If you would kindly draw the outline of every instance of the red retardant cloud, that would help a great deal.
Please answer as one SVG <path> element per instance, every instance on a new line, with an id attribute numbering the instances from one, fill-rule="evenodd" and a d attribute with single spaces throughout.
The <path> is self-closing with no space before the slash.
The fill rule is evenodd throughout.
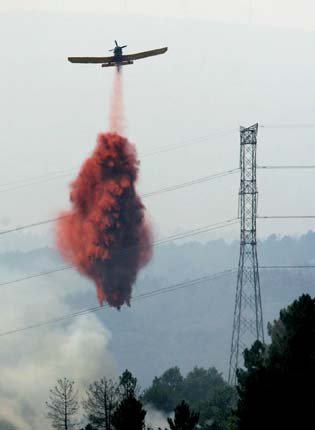
<path id="1" fill-rule="evenodd" d="M 149 262 L 152 252 L 152 235 L 150 226 L 146 218 L 145 208 L 136 192 L 135 185 L 138 174 L 138 163 L 135 147 L 125 138 L 116 133 L 101 133 L 98 137 L 96 147 L 91 157 L 86 160 L 81 169 L 77 178 L 71 185 L 70 200 L 73 208 L 68 212 L 62 213 L 57 224 L 57 246 L 64 259 L 74 265 L 78 271 L 94 281 L 97 289 L 97 294 L 100 304 L 106 302 L 110 305 L 119 309 L 124 303 L 130 304 L 132 286 L 136 279 L 139 269 Z"/>

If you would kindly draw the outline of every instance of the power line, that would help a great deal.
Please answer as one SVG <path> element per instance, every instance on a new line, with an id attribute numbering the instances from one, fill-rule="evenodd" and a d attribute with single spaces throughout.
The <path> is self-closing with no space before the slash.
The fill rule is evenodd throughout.
<path id="1" fill-rule="evenodd" d="M 75 266 L 66 266 L 60 268 L 32 275 L 21 278 L 15 279 L 14 280 L 0 283 L 0 287 L 5 286 L 11 285 L 17 283 L 33 279 L 45 276 L 56 273 L 68 270 L 73 268 Z"/>
<path id="2" fill-rule="evenodd" d="M 190 181 L 181 183 L 171 186 L 159 189 L 142 195 L 143 198 L 149 198 L 161 194 L 168 192 L 174 191 L 185 188 L 202 183 L 207 182 L 227 176 L 235 173 L 240 169 L 234 169 L 207 176 L 201 177 L 197 179 Z M 66 215 L 64 216 L 58 217 L 46 220 L 44 220 L 29 224 L 20 226 L 15 228 L 0 231 L 0 236 L 3 235 L 31 228 L 38 226 L 52 223 L 56 222 L 61 219 L 70 216 Z"/>
<path id="3" fill-rule="evenodd" d="M 25 180 L 20 180 L 8 182 L 0 185 L 0 193 L 11 191 L 30 186 L 52 181 L 63 178 L 78 170 L 79 167 L 70 169 L 52 172 L 46 175 L 41 175 L 29 178 Z M 142 158 L 187 147 L 193 145 L 204 142 L 210 138 L 220 138 L 235 133 L 236 129 L 231 129 L 228 131 L 215 135 L 211 134 L 188 140 L 186 143 L 162 146 L 151 152 L 143 154 Z M 274 166 L 256 166 L 260 169 L 311 169 L 315 168 L 315 165 L 289 165 L 285 166 L 281 165 L 276 165 Z M 262 125 L 260 127 L 266 128 L 283 127 L 289 127 L 293 125 L 278 125 L 274 126 Z M 315 126 L 315 124 L 298 124 L 293 126 Z M 1 189 L 3 187 L 9 186 L 13 185 L 12 187 Z M 36 181 L 37 177 L 42 179 Z"/>
<path id="4" fill-rule="evenodd" d="M 70 175 L 70 173 L 65 173 L 57 176 L 49 177 L 43 180 L 23 184 L 9 188 L 0 189 L 0 193 L 17 190 L 17 189 L 26 188 L 30 186 L 49 182 L 53 181 L 57 179 L 61 179 Z M 231 171 L 222 172 L 215 175 L 210 175 L 209 178 L 213 176 L 213 178 L 226 176 L 239 170 L 238 169 L 237 167 L 236 169 L 232 169 Z M 200 178 L 203 180 L 198 180 L 189 182 L 187 186 L 190 184 L 193 185 L 196 183 L 199 183 L 204 182 L 208 180 L 206 176 L 205 178 Z M 145 197 L 152 195 L 156 194 L 154 193 L 148 193 L 150 194 L 144 196 Z"/>
<path id="5" fill-rule="evenodd" d="M 263 219 L 314 219 L 315 217 L 315 215 L 277 215 L 275 216 L 259 216 L 256 218 Z"/>
<path id="6" fill-rule="evenodd" d="M 190 181 L 179 184 L 172 186 L 167 187 L 151 192 L 141 195 L 145 198 L 172 191 L 191 186 L 205 182 L 231 175 L 239 171 L 239 168 L 235 168 L 224 172 L 222 172 L 208 176 L 206 176 Z"/>
<path id="7" fill-rule="evenodd" d="M 49 182 L 69 176 L 74 172 L 79 170 L 81 168 L 79 166 L 76 168 L 72 168 L 68 170 L 57 171 L 35 177 L 30 178 L 22 180 L 22 179 L 5 183 L 0 185 L 0 193 L 17 190 L 18 189 L 25 188 L 30 186 L 44 183 Z M 181 144 L 167 145 L 156 149 L 151 152 L 143 154 L 140 158 L 146 158 L 151 156 L 158 155 L 163 153 L 181 149 L 207 141 L 210 138 L 220 138 L 229 135 L 233 134 L 236 130 L 233 129 L 226 132 L 215 135 L 206 135 L 201 137 L 188 140 Z"/>
<path id="8" fill-rule="evenodd" d="M 262 166 L 257 166 L 258 169 L 315 169 L 315 165 L 260 165 Z"/>
<path id="9" fill-rule="evenodd" d="M 151 292 L 141 294 L 134 297 L 132 301 L 133 302 L 169 293 L 194 286 L 199 286 L 207 282 L 212 281 L 234 273 L 238 270 L 235 267 L 224 271 L 218 272 L 212 275 L 208 275 L 188 281 L 183 282 L 151 291 Z M 0 333 L 0 337 L 8 336 L 14 334 L 46 326 L 52 325 L 71 319 L 92 313 L 94 313 L 109 307 L 106 303 L 104 306 L 99 306 L 85 309 L 40 323 L 33 324 L 28 326 Z M 305 265 L 291 265 L 287 266 L 261 266 L 260 269 L 296 269 L 315 268 L 315 265 L 311 266 Z"/>
<path id="10" fill-rule="evenodd" d="M 313 128 L 315 127 L 315 123 L 297 123 L 293 124 L 277 124 L 271 125 L 273 124 L 267 125 L 260 125 L 260 128 L 276 129 L 277 128 Z"/>
<path id="11" fill-rule="evenodd" d="M 69 176 L 72 173 L 66 173 L 58 175 L 55 176 L 51 176 L 44 179 L 26 183 L 22 183 L 22 184 L 7 188 L 0 189 L 0 193 L 8 192 L 9 191 L 13 191 L 19 189 L 26 188 L 30 186 L 40 184 L 49 182 L 54 181 L 57 179 L 61 179 Z M 72 169 L 73 172 L 76 169 Z"/>
<path id="12" fill-rule="evenodd" d="M 189 231 L 168 236 L 161 239 L 153 243 L 152 246 L 155 247 L 160 246 L 168 242 L 183 239 L 194 236 L 200 234 L 220 229 L 225 228 L 232 225 L 238 224 L 239 220 L 235 218 L 228 220 L 224 221 L 198 228 Z M 29 280 L 68 270 L 75 268 L 76 267 L 71 265 L 35 274 L 5 282 L 0 283 L 0 287 L 14 284 Z M 134 247 L 129 248 L 117 250 L 117 254 L 123 254 L 131 251 Z M 142 246 L 141 248 L 146 248 L 149 246 Z"/>
<path id="13" fill-rule="evenodd" d="M 142 158 L 150 157 L 151 156 L 180 149 L 184 148 L 201 143 L 202 143 L 210 138 L 218 138 L 225 137 L 232 134 L 236 133 L 239 129 L 234 128 L 225 132 L 217 134 L 218 135 L 207 135 L 197 138 L 189 140 L 185 143 L 181 144 L 168 145 L 163 147 L 158 148 L 149 153 L 143 154 Z"/>
<path id="14" fill-rule="evenodd" d="M 232 268 L 224 271 L 218 272 L 212 275 L 208 275 L 188 281 L 183 282 L 151 291 L 151 292 L 141 294 L 134 297 L 132 301 L 133 302 L 173 292 L 182 289 L 188 288 L 192 286 L 199 286 L 209 281 L 212 281 L 236 272 L 237 268 Z M 106 303 L 104 306 L 100 306 L 89 308 L 46 321 L 15 329 L 0 333 L 0 337 L 8 336 L 14 334 L 46 326 L 52 325 L 71 319 L 96 312 L 109 307 Z M 282 266 L 261 266 L 260 269 L 294 269 L 315 268 L 315 265 L 311 266 L 305 265 L 296 265 Z M 65 268 L 59 270 L 65 270 Z"/>
<path id="15" fill-rule="evenodd" d="M 260 269 L 266 269 L 270 270 L 277 269 L 311 269 L 315 268 L 315 265 L 271 265 L 269 266 L 260 266 Z"/>
<path id="16" fill-rule="evenodd" d="M 194 286 L 198 286 L 210 281 L 213 281 L 225 276 L 235 273 L 236 269 L 229 269 L 211 275 L 207 275 L 200 278 L 196 278 L 189 281 L 181 282 L 173 285 L 150 291 L 150 292 L 140 294 L 135 296 L 132 300 L 133 302 L 146 299 L 160 295 L 167 294 L 176 291 Z M 14 334 L 20 333 L 26 331 L 45 326 L 53 325 L 64 321 L 88 314 L 97 312 L 105 308 L 110 307 L 106 304 L 107 305 L 89 308 L 59 317 L 44 321 L 44 322 L 32 324 L 27 326 L 16 329 L 11 330 L 4 332 L 0 332 L 0 337 L 8 336 Z"/>
<path id="17" fill-rule="evenodd" d="M 19 184 L 23 185 L 24 183 L 41 179 L 46 179 L 52 177 L 57 177 L 63 175 L 70 174 L 70 172 L 78 170 L 76 169 L 78 168 L 74 168 L 70 169 L 54 171 L 26 178 L 22 178 L 3 183 L 0 185 L 0 189 L 4 187 L 11 186 L 13 186 Z"/>
<path id="18" fill-rule="evenodd" d="M 61 219 L 69 217 L 66 215 L 64 216 L 63 216 L 51 219 L 45 220 L 30 224 L 17 227 L 12 229 L 4 230 L 0 231 L 0 236 L 3 235 L 15 232 L 26 229 L 31 228 L 38 226 L 56 222 Z"/>
<path id="19" fill-rule="evenodd" d="M 191 230 L 187 232 L 175 234 L 159 240 L 152 245 L 157 246 L 158 246 L 170 241 L 183 239 L 189 237 L 190 237 L 207 232 L 213 231 L 228 227 L 229 226 L 234 225 L 239 223 L 239 219 L 238 218 L 234 218 L 228 220 L 209 225 Z"/>

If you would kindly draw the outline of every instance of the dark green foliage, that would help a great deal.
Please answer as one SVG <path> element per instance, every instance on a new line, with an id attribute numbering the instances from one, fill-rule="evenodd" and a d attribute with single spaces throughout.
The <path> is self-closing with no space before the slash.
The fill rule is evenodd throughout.
<path id="1" fill-rule="evenodd" d="M 315 406 L 315 300 L 307 295 L 303 295 L 290 306 L 280 312 L 280 318 L 268 327 L 272 342 L 268 348 L 257 341 L 244 355 L 245 361 L 245 370 L 238 370 L 238 385 L 239 399 L 235 417 L 238 422 L 238 430 L 295 429 L 303 429 L 314 428 Z"/>
<path id="2" fill-rule="evenodd" d="M 151 386 L 143 393 L 142 400 L 146 403 L 152 404 L 156 409 L 169 413 L 173 411 L 178 403 L 184 398 L 184 379 L 178 367 L 174 367 L 169 369 L 163 373 L 161 377 L 155 377 Z"/>
<path id="3" fill-rule="evenodd" d="M 207 369 L 196 367 L 184 378 L 181 374 L 179 368 L 175 367 L 163 373 L 161 377 L 155 378 L 151 386 L 144 393 L 142 398 L 143 402 L 151 404 L 156 408 L 163 411 L 168 414 L 184 399 L 193 409 L 200 412 L 200 417 L 199 424 L 202 429 L 214 429 L 213 425 L 216 423 L 218 429 L 224 428 L 225 423 L 229 416 L 231 409 L 236 405 L 236 391 L 227 384 L 223 379 L 221 374 L 214 368 Z"/>
<path id="4" fill-rule="evenodd" d="M 204 369 L 204 368 L 195 367 L 192 371 L 188 373 L 185 379 L 185 389 L 184 396 L 190 405 L 195 408 L 198 404 L 199 406 L 201 400 L 212 400 L 215 395 L 220 388 L 225 388 L 225 383 L 222 377 L 215 368 Z"/>
<path id="5" fill-rule="evenodd" d="M 237 400 L 236 390 L 232 387 L 226 384 L 225 386 L 220 388 L 215 391 L 211 400 L 207 402 L 200 402 L 200 422 L 202 429 L 207 430 L 232 430 L 231 423 L 231 410 L 235 407 Z"/>
<path id="6" fill-rule="evenodd" d="M 143 408 L 142 403 L 133 396 L 130 396 L 123 399 L 116 410 L 113 416 L 112 421 L 115 430 L 144 430 L 144 423 L 146 412 Z"/>
<path id="7" fill-rule="evenodd" d="M 140 389 L 138 385 L 137 384 L 137 378 L 133 376 L 131 372 L 130 372 L 127 368 L 119 378 L 119 388 L 120 394 L 122 398 L 135 397 L 137 397 L 140 391 Z"/>
<path id="8" fill-rule="evenodd" d="M 189 405 L 183 400 L 175 409 L 174 421 L 171 417 L 167 420 L 171 430 L 195 430 L 199 420 L 199 413 L 195 413 L 194 411 L 190 410 Z"/>

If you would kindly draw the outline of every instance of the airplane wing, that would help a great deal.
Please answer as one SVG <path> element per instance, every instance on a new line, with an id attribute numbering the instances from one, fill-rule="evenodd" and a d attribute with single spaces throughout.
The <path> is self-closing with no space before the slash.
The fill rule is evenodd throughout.
<path id="1" fill-rule="evenodd" d="M 136 60 L 153 56 L 164 54 L 167 50 L 168 48 L 166 47 L 164 48 L 163 48 L 147 51 L 134 54 L 124 55 L 123 56 L 123 60 Z"/>
<path id="2" fill-rule="evenodd" d="M 68 61 L 72 63 L 89 63 L 98 64 L 116 61 L 114 56 L 109 56 L 111 57 L 68 57 Z"/>

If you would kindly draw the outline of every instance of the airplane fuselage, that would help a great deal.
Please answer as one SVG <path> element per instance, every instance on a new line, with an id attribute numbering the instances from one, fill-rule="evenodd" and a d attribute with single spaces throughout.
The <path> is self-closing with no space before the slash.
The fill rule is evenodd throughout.
<path id="1" fill-rule="evenodd" d="M 123 57 L 123 48 L 119 46 L 116 46 L 114 49 L 113 54 L 114 52 L 114 60 L 115 61 L 103 64 L 102 63 L 102 67 L 110 67 L 117 66 L 118 70 L 121 66 L 132 64 L 133 64 L 133 61 L 129 60 L 124 60 Z"/>
<path id="2" fill-rule="evenodd" d="M 116 46 L 114 50 L 114 55 L 116 64 L 117 63 L 121 63 L 122 61 L 123 52 L 121 47 L 117 46 Z"/>

